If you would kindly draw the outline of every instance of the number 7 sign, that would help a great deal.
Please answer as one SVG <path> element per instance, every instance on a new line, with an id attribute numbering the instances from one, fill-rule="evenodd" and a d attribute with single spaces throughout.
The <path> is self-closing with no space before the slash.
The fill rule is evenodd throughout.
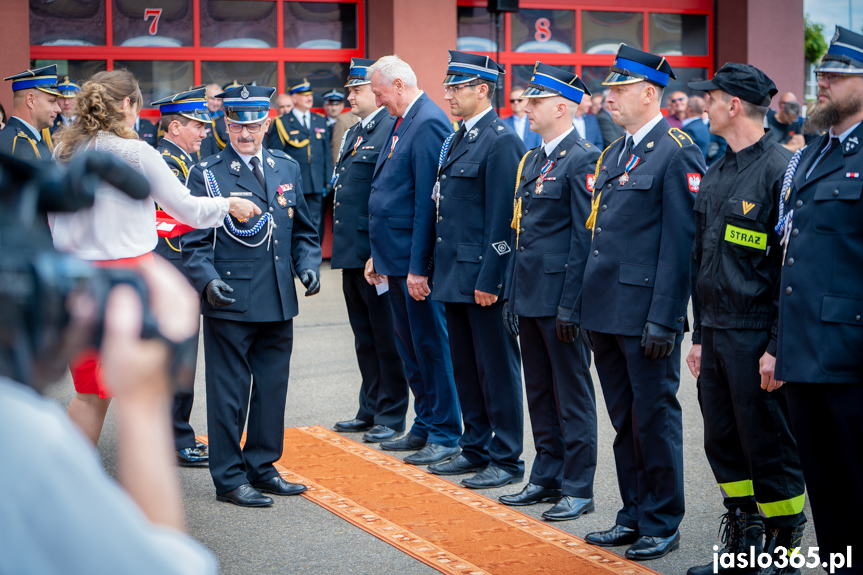
<path id="1" fill-rule="evenodd" d="M 143 20 L 146 21 L 153 17 L 153 20 L 149 28 L 149 35 L 157 35 L 158 29 L 158 23 L 162 13 L 163 9 L 161 8 L 146 8 L 144 11 L 144 16 Z"/>

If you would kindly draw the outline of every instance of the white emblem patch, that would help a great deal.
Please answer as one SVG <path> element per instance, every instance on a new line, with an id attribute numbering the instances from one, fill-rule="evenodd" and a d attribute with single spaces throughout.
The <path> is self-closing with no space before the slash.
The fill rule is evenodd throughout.
<path id="1" fill-rule="evenodd" d="M 202 167 L 206 167 L 208 164 L 208 162 L 204 161 L 205 162 L 201 162 L 200 165 Z"/>
<path id="2" fill-rule="evenodd" d="M 240 162 L 235 160 L 234 162 L 233 160 L 230 166 L 231 170 L 236 171 L 234 172 L 239 172 L 241 166 Z"/>
<path id="3" fill-rule="evenodd" d="M 275 163 L 273 159 L 269 157 L 267 159 L 267 163 L 271 168 L 275 168 Z"/>
<path id="4" fill-rule="evenodd" d="M 495 250 L 499 256 L 501 256 L 511 252 L 510 247 L 506 241 L 499 241 L 501 242 L 492 243 L 491 245 Z"/>
<path id="5" fill-rule="evenodd" d="M 249 95 L 250 95 L 248 90 L 245 85 L 243 87 L 240 94 L 242 99 L 248 99 Z"/>
<path id="6" fill-rule="evenodd" d="M 500 125 L 496 128 L 500 131 L 504 129 L 504 126 L 500 126 Z"/>
<path id="7" fill-rule="evenodd" d="M 474 127 L 468 134 L 469 139 L 471 140 L 475 139 L 478 135 L 478 128 Z"/>

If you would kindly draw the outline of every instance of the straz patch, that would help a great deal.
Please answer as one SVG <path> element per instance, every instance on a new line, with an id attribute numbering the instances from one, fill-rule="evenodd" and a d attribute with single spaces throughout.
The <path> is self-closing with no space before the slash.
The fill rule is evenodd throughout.
<path id="1" fill-rule="evenodd" d="M 511 252 L 510 247 L 506 241 L 501 241 L 499 242 L 490 244 L 500 257 L 501 256 Z"/>
<path id="2" fill-rule="evenodd" d="M 743 246 L 760 250 L 767 250 L 767 234 L 734 226 L 729 224 L 726 228 L 724 239 L 728 242 Z"/>
<path id="3" fill-rule="evenodd" d="M 701 179 L 701 174 L 697 173 L 687 173 L 687 182 L 689 189 L 692 193 L 696 193 L 699 191 Z"/>
<path id="4" fill-rule="evenodd" d="M 588 191 L 593 192 L 596 179 L 595 175 L 593 174 L 587 174 L 586 177 L 586 186 Z"/>
<path id="5" fill-rule="evenodd" d="M 733 210 L 733 214 L 751 220 L 756 220 L 760 211 L 760 205 L 753 202 L 749 202 L 745 200 L 740 200 L 735 202 Z"/>

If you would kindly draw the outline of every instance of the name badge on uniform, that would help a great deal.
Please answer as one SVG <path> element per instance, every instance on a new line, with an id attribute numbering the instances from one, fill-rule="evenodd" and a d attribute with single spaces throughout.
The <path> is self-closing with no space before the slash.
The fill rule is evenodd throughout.
<path id="1" fill-rule="evenodd" d="M 232 191 L 231 193 L 230 191 L 230 196 L 249 197 L 253 195 L 252 192 L 236 192 Z"/>

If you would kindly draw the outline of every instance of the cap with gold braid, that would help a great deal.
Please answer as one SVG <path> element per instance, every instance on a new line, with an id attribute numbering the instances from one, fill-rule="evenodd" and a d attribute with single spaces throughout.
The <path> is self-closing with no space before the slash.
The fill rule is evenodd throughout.
<path id="1" fill-rule="evenodd" d="M 182 92 L 152 103 L 151 106 L 158 106 L 162 115 L 176 114 L 204 123 L 211 123 L 212 120 L 208 113 L 206 95 L 206 89 L 202 87 L 190 91 Z"/>
<path id="2" fill-rule="evenodd" d="M 58 84 L 57 89 L 62 97 L 67 99 L 71 98 L 75 98 L 80 90 L 80 86 L 70 80 L 68 76 L 64 76 L 64 81 Z"/>
<path id="3" fill-rule="evenodd" d="M 7 81 L 12 80 L 12 91 L 19 91 L 34 88 L 49 94 L 61 97 L 61 93 L 57 90 L 57 78 L 56 65 L 51 65 L 33 70 L 29 70 L 3 79 Z"/>
<path id="4" fill-rule="evenodd" d="M 232 88 L 241 87 L 242 85 L 235 78 L 234 80 L 230 82 L 225 84 L 222 87 L 223 92 Z"/>
<path id="5" fill-rule="evenodd" d="M 310 83 L 305 77 L 302 82 L 295 85 L 290 88 L 289 93 L 290 95 L 299 94 L 311 94 L 313 91 Z"/>
<path id="6" fill-rule="evenodd" d="M 665 58 L 621 44 L 618 50 L 615 60 L 610 68 L 611 72 L 602 84 L 607 86 L 628 84 L 643 81 L 648 81 L 663 87 L 667 86 L 670 79 L 676 79 L 671 67 Z"/>
<path id="7" fill-rule="evenodd" d="M 543 98 L 560 96 L 580 104 L 585 94 L 591 96 L 590 91 L 579 77 L 575 74 L 537 61 L 527 89 L 522 93 L 522 98 Z"/>

